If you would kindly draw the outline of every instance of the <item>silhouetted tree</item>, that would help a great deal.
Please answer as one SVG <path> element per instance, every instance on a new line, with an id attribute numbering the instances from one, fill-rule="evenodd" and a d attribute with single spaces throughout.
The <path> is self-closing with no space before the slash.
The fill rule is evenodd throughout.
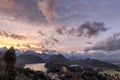
<path id="1" fill-rule="evenodd" d="M 15 80 L 15 78 L 17 74 L 15 69 L 16 57 L 15 50 L 12 46 L 11 48 L 7 50 L 4 54 L 4 60 L 6 64 L 6 67 L 2 80 Z"/>

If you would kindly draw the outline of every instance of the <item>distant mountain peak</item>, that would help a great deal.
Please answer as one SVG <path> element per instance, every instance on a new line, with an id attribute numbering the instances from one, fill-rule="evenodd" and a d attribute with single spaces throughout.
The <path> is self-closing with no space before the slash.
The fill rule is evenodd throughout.
<path id="1" fill-rule="evenodd" d="M 28 50 L 24 52 L 23 55 L 34 54 L 34 55 L 37 54 L 35 51 L 31 50 Z"/>
<path id="2" fill-rule="evenodd" d="M 2 47 L 1 49 L 0 47 L 0 53 L 3 53 L 8 50 L 6 47 Z"/>

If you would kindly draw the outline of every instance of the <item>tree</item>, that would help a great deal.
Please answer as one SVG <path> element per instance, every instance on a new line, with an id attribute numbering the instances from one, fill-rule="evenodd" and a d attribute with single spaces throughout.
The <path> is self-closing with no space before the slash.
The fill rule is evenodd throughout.
<path id="1" fill-rule="evenodd" d="M 15 69 L 16 57 L 15 50 L 12 46 L 11 48 L 7 50 L 4 54 L 4 60 L 6 64 L 6 67 L 2 80 L 15 80 L 15 78 L 17 74 Z"/>

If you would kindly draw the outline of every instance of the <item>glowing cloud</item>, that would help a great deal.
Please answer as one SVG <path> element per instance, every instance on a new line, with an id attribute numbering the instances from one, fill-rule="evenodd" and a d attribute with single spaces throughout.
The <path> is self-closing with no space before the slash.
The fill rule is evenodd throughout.
<path id="1" fill-rule="evenodd" d="M 45 18 L 49 23 L 54 23 L 52 22 L 56 21 L 57 17 L 57 14 L 54 9 L 55 9 L 56 3 L 56 1 L 54 0 L 43 0 L 39 2 L 39 7 L 43 14 L 44 14 Z"/>
<path id="2" fill-rule="evenodd" d="M 26 36 L 22 35 L 18 35 L 13 33 L 9 33 L 5 31 L 0 31 L 0 36 L 11 38 L 16 39 L 23 40 L 27 38 Z"/>

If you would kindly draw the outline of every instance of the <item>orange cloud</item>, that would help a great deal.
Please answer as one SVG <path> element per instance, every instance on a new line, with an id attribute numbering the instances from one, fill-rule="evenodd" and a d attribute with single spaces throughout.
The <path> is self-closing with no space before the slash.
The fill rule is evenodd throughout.
<path id="1" fill-rule="evenodd" d="M 26 36 L 22 35 L 20 35 L 12 33 L 7 32 L 3 30 L 4 31 L 0 31 L 0 36 L 11 38 L 16 39 L 23 40 L 27 38 Z"/>

